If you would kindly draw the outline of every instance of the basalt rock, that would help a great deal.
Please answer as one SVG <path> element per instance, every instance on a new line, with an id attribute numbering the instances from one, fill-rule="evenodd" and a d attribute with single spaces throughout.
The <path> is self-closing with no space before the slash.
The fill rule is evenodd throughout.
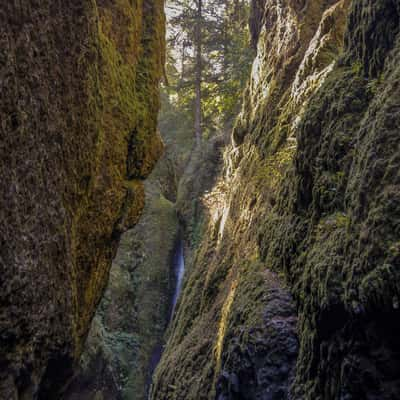
<path id="1" fill-rule="evenodd" d="M 247 342 L 244 347 L 240 337 L 227 337 L 228 347 L 223 361 L 224 369 L 218 378 L 216 385 L 216 398 L 220 400 L 253 399 L 273 400 L 285 398 L 288 388 L 294 380 L 296 360 L 298 352 L 298 343 L 296 330 L 297 318 L 293 299 L 288 290 L 282 287 L 277 276 L 267 270 L 265 284 L 267 288 L 266 295 L 263 299 L 266 305 L 264 312 L 261 328 L 249 330 Z"/>
<path id="2" fill-rule="evenodd" d="M 144 203 L 143 178 L 147 176 L 163 148 L 156 129 L 158 105 L 158 83 L 162 73 L 164 41 L 163 0 L 108 1 L 104 0 L 93 1 L 67 0 L 62 2 L 28 0 L 2 2 L 0 6 L 0 118 L 1 122 L 0 161 L 0 398 L 5 399 L 58 398 L 57 392 L 66 382 L 72 366 L 79 357 L 96 308 L 107 282 L 109 270 L 122 231 L 136 223 Z"/>

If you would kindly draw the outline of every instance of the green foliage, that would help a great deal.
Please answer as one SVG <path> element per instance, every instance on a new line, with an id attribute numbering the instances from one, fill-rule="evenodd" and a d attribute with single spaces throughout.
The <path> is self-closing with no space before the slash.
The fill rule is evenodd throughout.
<path id="1" fill-rule="evenodd" d="M 370 79 L 367 85 L 367 90 L 371 93 L 369 94 L 374 95 L 378 94 L 378 90 L 383 81 L 383 76 L 381 73 L 377 78 L 374 79 Z"/>
<path id="2" fill-rule="evenodd" d="M 254 55 L 249 42 L 249 34 L 247 24 L 249 8 L 247 2 L 238 2 L 232 3 L 224 0 L 203 1 L 203 12 L 201 21 L 202 37 L 202 128 L 204 140 L 215 136 L 217 132 L 229 132 L 232 127 L 234 119 L 239 110 L 241 94 L 248 77 L 251 61 Z M 183 130 L 190 130 L 193 137 L 195 89 L 195 46 L 196 42 L 195 29 L 197 15 L 195 2 L 171 0 L 167 2 L 168 30 L 168 44 L 167 65 L 166 69 L 169 86 L 163 88 L 163 111 L 160 118 L 160 130 L 167 129 L 178 130 L 180 135 Z M 172 122 L 172 113 L 178 114 L 178 118 L 174 117 L 175 127 Z"/>
<path id="3" fill-rule="evenodd" d="M 254 175 L 254 178 L 256 181 L 267 182 L 270 187 L 276 189 L 281 182 L 285 172 L 292 161 L 295 150 L 295 146 L 288 146 L 284 147 L 271 157 L 265 160 L 259 167 Z"/>

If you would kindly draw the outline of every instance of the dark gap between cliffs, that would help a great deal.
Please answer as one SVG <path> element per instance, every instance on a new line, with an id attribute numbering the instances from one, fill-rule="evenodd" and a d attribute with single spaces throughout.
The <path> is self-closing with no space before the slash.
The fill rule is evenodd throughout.
<path id="1" fill-rule="evenodd" d="M 172 264 L 173 292 L 170 301 L 170 305 L 168 313 L 168 325 L 165 330 L 167 330 L 170 323 L 172 322 L 178 300 L 181 293 L 184 274 L 185 270 L 184 249 L 184 243 L 181 232 L 174 248 L 172 260 Z M 164 343 L 159 343 L 154 348 L 150 359 L 149 368 L 149 377 L 147 383 L 147 396 L 149 399 L 153 375 L 160 361 L 164 347 Z"/>

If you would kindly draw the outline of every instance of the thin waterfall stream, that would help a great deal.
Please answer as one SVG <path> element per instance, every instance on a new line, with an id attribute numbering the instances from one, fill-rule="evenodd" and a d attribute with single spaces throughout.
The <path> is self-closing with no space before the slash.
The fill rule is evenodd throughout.
<path id="1" fill-rule="evenodd" d="M 184 275 L 185 271 L 184 248 L 184 241 L 180 237 L 175 247 L 172 262 L 172 268 L 174 283 L 174 289 L 171 303 L 170 312 L 168 320 L 170 324 L 173 318 L 178 300 L 181 293 Z M 161 343 L 154 348 L 150 361 L 149 370 L 149 379 L 147 391 L 148 391 L 148 399 L 150 399 L 150 391 L 152 380 L 153 375 L 156 368 L 161 358 L 163 350 L 163 344 Z"/>
<path id="2" fill-rule="evenodd" d="M 173 294 L 171 310 L 170 321 L 172 320 L 182 287 L 183 279 L 185 270 L 184 253 L 184 246 L 183 241 L 184 240 L 180 239 L 176 248 L 173 264 L 173 269 L 175 281 L 174 294 Z"/>

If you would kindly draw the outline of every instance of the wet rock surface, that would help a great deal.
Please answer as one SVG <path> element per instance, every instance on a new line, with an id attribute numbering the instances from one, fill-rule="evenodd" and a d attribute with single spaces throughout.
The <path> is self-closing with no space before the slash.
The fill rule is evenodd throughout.
<path id="1" fill-rule="evenodd" d="M 216 400 L 275 400 L 288 398 L 289 390 L 294 378 L 298 349 L 298 341 L 296 329 L 297 321 L 297 316 L 294 302 L 288 290 L 280 285 L 278 280 L 272 273 L 268 271 L 269 278 L 266 283 L 270 287 L 264 300 L 266 304 L 262 328 L 252 329 L 248 332 L 249 338 L 245 346 L 242 346 L 240 338 L 228 338 L 230 343 L 227 351 L 229 358 L 223 363 L 224 369 L 219 376 L 216 386 Z"/>

